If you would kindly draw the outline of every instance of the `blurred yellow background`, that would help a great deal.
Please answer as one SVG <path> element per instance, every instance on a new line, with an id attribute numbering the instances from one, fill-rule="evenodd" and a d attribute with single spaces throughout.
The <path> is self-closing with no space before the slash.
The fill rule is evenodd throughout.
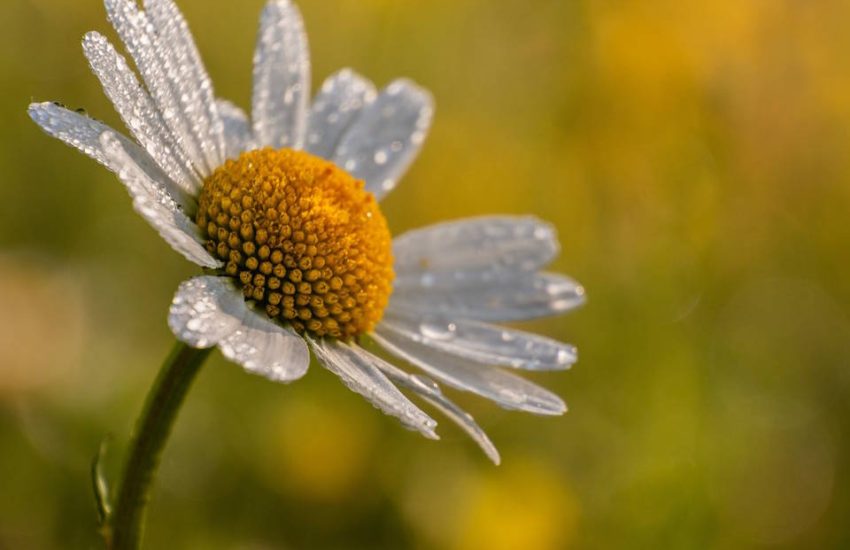
<path id="1" fill-rule="evenodd" d="M 495 468 L 455 427 L 442 420 L 440 444 L 405 431 L 319 368 L 288 387 L 251 376 L 214 354 L 188 399 L 165 455 L 149 518 L 147 548 L 368 548 L 465 549 L 846 547 L 850 544 L 850 318 L 850 3 L 834 0 L 564 1 L 548 0 L 300 0 L 313 52 L 313 89 L 335 69 L 349 65 L 383 85 L 396 76 L 409 76 L 434 91 L 437 119 L 420 159 L 382 206 L 394 233 L 445 219 L 488 213 L 533 213 L 557 225 L 564 250 L 553 268 L 579 278 L 588 289 L 589 305 L 570 316 L 524 326 L 579 345 L 580 363 L 569 373 L 534 377 L 566 398 L 572 411 L 555 419 L 506 412 L 472 397 L 452 394 L 471 410 L 502 451 L 503 465 Z M 106 469 L 114 477 L 136 414 L 172 339 L 164 318 L 176 284 L 195 271 L 136 216 L 119 182 L 94 162 L 42 134 L 25 113 L 29 101 L 57 100 L 121 127 L 78 48 L 83 32 L 96 29 L 114 38 L 97 0 L 5 0 L 0 14 L 0 450 L 0 549 L 97 548 L 88 464 L 105 433 L 114 434 Z M 261 1 L 180 0 L 220 95 L 248 108 L 252 51 Z"/>

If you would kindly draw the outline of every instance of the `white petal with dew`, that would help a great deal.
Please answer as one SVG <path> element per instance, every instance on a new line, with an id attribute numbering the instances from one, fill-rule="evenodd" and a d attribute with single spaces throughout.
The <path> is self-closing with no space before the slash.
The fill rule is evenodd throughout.
<path id="1" fill-rule="evenodd" d="M 285 147 L 297 149 L 302 148 L 307 121 L 310 79 L 310 63 L 307 39 L 299 9 L 287 0 L 272 0 L 266 4 L 261 16 L 259 32 L 254 55 L 252 104 L 252 116 L 254 136 L 258 146 Z"/>
<path id="2" fill-rule="evenodd" d="M 491 400 L 504 408 L 544 415 L 560 415 L 566 411 L 566 405 L 558 396 L 520 377 L 496 367 L 489 367 L 458 357 L 453 356 L 405 338 L 387 326 L 379 324 L 372 337 L 389 352 L 415 365 L 429 375 L 442 382 L 458 389 L 471 392 Z"/>
<path id="3" fill-rule="evenodd" d="M 169 325 L 174 334 L 181 340 L 195 347 L 208 347 L 218 345 L 224 356 L 240 365 L 248 371 L 278 382 L 288 382 L 302 377 L 309 367 L 309 351 L 303 339 L 292 330 L 276 324 L 262 313 L 252 310 L 229 278 L 210 276 L 201 276 L 182 282 L 173 300 L 169 315 Z"/>
<path id="4" fill-rule="evenodd" d="M 343 69 L 326 79 L 311 105 L 304 148 L 310 153 L 326 159 L 332 158 L 340 138 L 363 108 L 376 98 L 376 90 L 371 82 L 350 69 Z"/>
<path id="5" fill-rule="evenodd" d="M 196 207 L 195 199 L 190 197 L 159 168 L 147 152 L 129 139 L 99 121 L 50 102 L 30 104 L 28 111 L 30 117 L 48 134 L 74 147 L 117 174 L 121 167 L 115 164 L 105 153 L 99 137 L 106 132 L 114 134 L 127 153 L 142 170 L 155 182 L 157 187 L 165 190 L 173 201 L 179 204 L 184 211 L 192 213 Z"/>
<path id="6" fill-rule="evenodd" d="M 107 16 L 133 59 L 164 121 L 187 154 L 195 169 L 203 177 L 209 174 L 215 166 L 209 166 L 201 143 L 206 139 L 204 126 L 199 112 L 203 108 L 195 93 L 186 93 L 183 81 L 190 76 L 181 73 L 175 63 L 169 45 L 163 42 L 156 29 L 146 13 L 140 10 L 134 0 L 105 0 Z"/>
<path id="7" fill-rule="evenodd" d="M 255 311 L 247 307 L 243 302 L 242 322 L 235 332 L 220 342 L 219 347 L 224 356 L 242 366 L 248 371 L 276 382 L 289 382 L 301 378 L 306 372 L 310 363 L 309 351 L 305 342 L 294 330 L 282 327 L 271 320 L 262 312 Z"/>
<path id="8" fill-rule="evenodd" d="M 393 241 L 394 267 L 397 275 L 396 286 L 417 286 L 424 282 L 432 286 L 452 286 L 466 276 L 480 279 L 490 273 L 495 278 L 501 273 L 521 271 L 525 272 L 536 271 L 552 261 L 560 251 L 555 230 L 552 225 L 530 216 L 486 216 L 446 222 L 410 231 L 396 237 Z"/>
<path id="9" fill-rule="evenodd" d="M 332 159 L 336 164 L 357 178 L 365 180 L 367 190 L 373 193 L 379 200 L 394 187 L 417 155 L 429 131 L 434 110 L 432 97 L 427 91 L 408 80 L 401 79 L 393 82 L 382 91 L 373 102 L 363 108 L 341 139 Z"/>
<path id="10" fill-rule="evenodd" d="M 484 431 L 477 424 L 472 416 L 443 395 L 439 387 L 436 383 L 424 376 L 407 373 L 361 348 L 353 345 L 352 350 L 365 361 L 373 365 L 379 369 L 395 384 L 409 389 L 430 403 L 447 416 L 469 435 L 495 464 L 500 464 L 500 457 L 498 451 Z"/>
<path id="11" fill-rule="evenodd" d="M 205 348 L 212 347 L 235 331 L 241 324 L 241 312 L 244 305 L 244 299 L 241 293 L 221 277 L 209 276 L 199 276 L 182 282 L 174 296 L 169 312 L 168 325 L 178 339 L 196 348 Z"/>
<path id="12" fill-rule="evenodd" d="M 439 439 L 434 430 L 437 423 L 406 398 L 393 384 L 372 362 L 367 360 L 348 345 L 338 341 L 315 340 L 311 339 L 311 345 L 322 365 L 338 376 L 348 388 L 366 398 L 377 408 L 389 415 L 396 417 L 407 427 L 415 430 L 432 439 Z"/>
<path id="13" fill-rule="evenodd" d="M 100 81 L 106 94 L 130 131 L 162 169 L 182 188 L 194 195 L 200 186 L 200 179 L 178 141 L 174 138 L 149 94 L 139 82 L 125 60 L 105 37 L 95 32 L 85 34 L 83 42 L 83 50 L 93 72 Z"/>
<path id="14" fill-rule="evenodd" d="M 212 170 L 221 165 L 225 158 L 225 144 L 223 123 L 219 114 L 211 81 L 183 15 L 172 0 L 144 0 L 144 6 L 162 42 L 167 48 L 167 53 L 173 64 L 179 79 L 177 83 L 181 96 L 187 98 L 185 106 L 191 110 L 190 116 L 197 131 L 198 140 L 208 166 Z"/>
<path id="15" fill-rule="evenodd" d="M 226 150 L 226 157 L 229 159 L 236 159 L 241 153 L 252 149 L 252 135 L 249 121 L 244 111 L 232 103 L 223 99 L 218 99 L 218 109 L 224 123 Z"/>
<path id="16" fill-rule="evenodd" d="M 106 158 L 121 180 L 125 185 L 133 200 L 134 209 L 149 223 L 172 248 L 180 253 L 187 259 L 201 266 L 213 268 L 218 267 L 222 264 L 210 255 L 205 248 L 197 226 L 177 205 L 158 181 L 151 178 L 149 174 L 130 154 L 118 137 L 110 132 L 104 132 L 99 139 Z"/>
<path id="17" fill-rule="evenodd" d="M 530 319 L 560 314 L 581 306 L 585 301 L 585 289 L 574 280 L 565 276 L 549 273 L 502 273 L 495 277 L 486 272 L 468 273 L 452 286 L 445 285 L 441 287 L 431 286 L 428 280 L 423 280 L 417 287 L 411 284 L 395 287 L 386 311 L 410 318 L 425 315 L 440 316 L 450 319 L 468 319 L 492 322 L 503 322 Z"/>
<path id="18" fill-rule="evenodd" d="M 574 346 L 523 331 L 496 326 L 476 321 L 462 320 L 448 320 L 438 317 L 403 317 L 386 315 L 382 321 L 383 325 L 390 328 L 399 335 L 432 348 L 485 365 L 500 365 L 518 369 L 542 371 L 567 369 L 577 361 L 577 352 Z"/>
<path id="19" fill-rule="evenodd" d="M 60 140 L 69 145 L 74 147 L 107 168 L 113 169 L 104 153 L 99 139 L 101 134 L 105 132 L 112 132 L 119 135 L 115 130 L 96 120 L 63 107 L 57 103 L 44 102 L 29 104 L 28 113 L 32 120 L 42 128 L 47 134 Z M 131 144 L 137 148 L 139 154 L 144 154 L 143 150 L 136 145 Z M 120 138 L 128 144 L 133 143 L 126 138 Z"/>

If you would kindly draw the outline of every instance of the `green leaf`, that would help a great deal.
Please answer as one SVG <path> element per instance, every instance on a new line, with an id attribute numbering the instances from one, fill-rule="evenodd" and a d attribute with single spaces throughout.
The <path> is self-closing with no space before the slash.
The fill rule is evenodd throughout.
<path id="1" fill-rule="evenodd" d="M 106 453 L 111 437 L 107 435 L 102 441 L 97 452 L 92 461 L 91 466 L 91 476 L 97 511 L 99 525 L 103 526 L 107 525 L 112 512 L 109 496 L 109 486 L 102 470 L 102 461 Z"/>

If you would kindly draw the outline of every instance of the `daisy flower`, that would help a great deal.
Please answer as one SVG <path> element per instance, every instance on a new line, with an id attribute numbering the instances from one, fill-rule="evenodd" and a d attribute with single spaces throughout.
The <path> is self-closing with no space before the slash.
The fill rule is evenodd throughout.
<path id="1" fill-rule="evenodd" d="M 223 355 L 248 371 L 278 382 L 292 382 L 307 373 L 311 349 L 321 364 L 376 407 L 429 438 L 437 439 L 435 421 L 408 399 L 399 387 L 421 397 L 462 427 L 496 464 L 499 453 L 473 419 L 444 395 L 437 383 L 480 395 L 505 408 L 545 415 L 561 415 L 567 408 L 559 397 L 511 372 L 564 370 L 577 360 L 574 347 L 495 323 L 517 321 L 566 312 L 584 302 L 584 290 L 570 278 L 540 271 L 559 253 L 554 228 L 532 217 L 490 216 L 441 223 L 392 238 L 378 202 L 394 188 L 419 151 L 431 124 L 434 105 L 428 91 L 402 78 L 377 91 L 371 82 L 347 68 L 329 76 L 310 101 L 310 62 L 303 22 L 296 6 L 285 0 L 270 1 L 263 10 L 253 63 L 253 88 L 250 118 L 238 106 L 217 97 L 185 20 L 172 0 L 144 0 L 143 10 L 132 0 L 105 0 L 107 15 L 141 76 L 103 35 L 90 31 L 83 40 L 83 53 L 133 138 L 56 103 L 36 103 L 29 107 L 30 117 L 49 134 L 73 146 L 116 173 L 132 198 L 134 208 L 174 250 L 204 269 L 204 274 L 181 283 L 174 297 L 167 322 L 178 339 L 194 348 L 218 347 Z M 367 340 L 424 374 L 411 374 L 362 347 Z"/>

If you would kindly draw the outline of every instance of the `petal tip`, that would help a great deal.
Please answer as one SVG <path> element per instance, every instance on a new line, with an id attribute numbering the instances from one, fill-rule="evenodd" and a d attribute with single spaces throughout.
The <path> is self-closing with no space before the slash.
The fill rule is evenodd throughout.
<path id="1" fill-rule="evenodd" d="M 85 33 L 81 41 L 83 45 L 84 49 L 92 45 L 105 42 L 106 38 L 100 33 L 96 31 L 92 30 Z"/>
<path id="2" fill-rule="evenodd" d="M 500 455 L 496 449 L 494 447 L 493 452 L 493 454 L 487 454 L 488 458 L 492 461 L 495 466 L 500 466 L 501 464 L 501 459 Z"/>
<path id="3" fill-rule="evenodd" d="M 43 109 L 45 103 L 41 102 L 32 102 L 27 106 L 27 111 L 28 115 L 33 121 L 38 122 L 37 117 L 39 116 L 39 112 Z"/>
<path id="4" fill-rule="evenodd" d="M 566 403 L 558 396 L 548 391 L 544 391 L 541 395 L 529 395 L 522 403 L 518 404 L 518 409 L 530 413 L 543 416 L 560 416 L 566 413 L 568 410 Z"/>

